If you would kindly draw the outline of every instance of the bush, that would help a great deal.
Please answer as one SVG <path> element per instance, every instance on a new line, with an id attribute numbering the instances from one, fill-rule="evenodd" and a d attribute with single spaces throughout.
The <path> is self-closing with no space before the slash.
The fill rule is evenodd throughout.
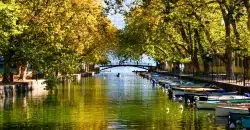
<path id="1" fill-rule="evenodd" d="M 49 90 L 54 90 L 52 89 L 56 88 L 57 80 L 56 76 L 53 76 L 49 75 L 51 76 L 46 76 L 45 78 L 46 82 L 45 80 L 46 85 L 46 89 Z"/>

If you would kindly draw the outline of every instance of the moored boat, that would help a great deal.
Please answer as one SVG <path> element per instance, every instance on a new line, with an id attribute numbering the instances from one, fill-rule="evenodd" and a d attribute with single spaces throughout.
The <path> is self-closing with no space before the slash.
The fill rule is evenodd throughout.
<path id="1" fill-rule="evenodd" d="M 229 95 L 237 95 L 238 93 L 238 91 L 226 92 L 222 90 L 222 91 L 215 92 L 209 93 L 208 92 L 208 96 L 216 96 Z"/>
<path id="2" fill-rule="evenodd" d="M 250 100 L 250 97 L 239 95 L 223 95 L 219 96 L 208 96 L 208 100 L 213 101 L 214 100 L 215 101 L 219 101 L 217 100 L 222 101 L 229 101 L 233 100 L 231 101 L 236 100 Z"/>
<path id="3" fill-rule="evenodd" d="M 245 116 L 241 117 L 241 123 L 243 128 L 250 128 L 250 116 Z"/>
<path id="4" fill-rule="evenodd" d="M 248 114 L 249 112 L 249 110 L 248 110 L 250 107 L 249 105 L 235 106 L 221 105 L 217 105 L 215 109 L 216 110 L 215 115 L 218 116 L 228 116 L 231 111 L 231 113 L 235 113 Z"/>
<path id="5" fill-rule="evenodd" d="M 249 128 L 249 121 L 250 121 L 248 117 L 250 116 L 249 113 L 245 114 L 239 113 L 234 113 L 230 112 L 228 118 L 228 124 L 229 128 L 234 128 L 232 127 L 237 128 L 245 127 L 243 128 Z M 242 119 L 243 117 L 243 121 Z"/>
<path id="6" fill-rule="evenodd" d="M 230 100 L 226 101 L 216 100 L 200 101 L 196 101 L 196 107 L 199 109 L 215 109 L 217 105 L 223 105 L 227 106 L 225 105 L 229 106 L 227 105 L 235 106 L 250 105 L 250 100 L 248 99 L 236 99 L 234 100 Z"/>
<path id="7" fill-rule="evenodd" d="M 232 105 L 244 103 L 250 103 L 250 98 L 245 96 L 237 95 L 222 95 L 220 96 L 208 96 L 203 98 L 207 99 L 205 101 L 203 100 L 200 101 L 199 98 L 202 98 L 200 97 L 199 96 L 198 101 L 196 101 L 196 107 L 199 109 L 215 109 L 215 108 L 218 104 L 222 105 L 220 104 L 230 104 Z"/>
<path id="8" fill-rule="evenodd" d="M 215 109 L 216 106 L 218 102 L 221 102 L 219 101 L 196 101 L 196 107 L 199 109 Z"/>
<path id="9" fill-rule="evenodd" d="M 215 88 L 211 88 L 197 87 L 174 87 L 173 90 L 183 91 L 188 92 L 193 92 L 200 93 L 205 92 L 203 93 L 208 92 L 215 92 L 220 90 Z"/>

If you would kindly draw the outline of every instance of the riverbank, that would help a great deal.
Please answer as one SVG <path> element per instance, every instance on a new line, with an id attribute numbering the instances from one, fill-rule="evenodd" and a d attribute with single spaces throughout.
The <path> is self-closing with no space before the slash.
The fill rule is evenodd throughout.
<path id="1" fill-rule="evenodd" d="M 4 83 L 0 82 L 0 96 L 1 98 L 6 97 L 12 97 L 18 94 L 26 93 L 30 91 L 32 91 L 32 94 L 38 95 L 45 93 L 46 89 L 46 86 L 45 79 L 41 79 L 35 80 L 37 79 L 31 79 L 21 80 L 17 77 L 14 77 L 14 81 L 12 83 L 8 84 L 2 84 Z M 95 73 L 93 72 L 84 72 L 86 73 L 75 74 L 71 75 L 73 76 L 73 80 L 78 82 L 79 81 L 84 77 L 91 77 L 95 75 Z M 2 80 L 1 77 L 0 80 Z"/>
<path id="2" fill-rule="evenodd" d="M 17 80 L 10 84 L 3 84 L 1 81 L 0 86 L 0 96 L 1 98 L 6 97 L 12 97 L 18 94 L 26 93 L 30 91 L 35 92 L 32 94 L 39 95 L 41 94 L 39 93 L 44 93 L 44 92 L 46 88 L 46 84 L 43 82 L 46 80 L 42 79 L 37 80 L 29 79 L 27 80 Z"/>
<path id="3" fill-rule="evenodd" d="M 158 72 L 154 72 L 138 71 L 139 72 L 134 72 L 138 75 L 144 78 L 146 78 L 150 80 L 152 80 L 152 74 L 160 74 L 163 79 L 165 77 L 163 76 L 168 76 L 179 77 L 177 78 L 182 79 L 197 82 L 209 83 L 214 84 L 223 89 L 227 91 L 237 91 L 242 94 L 250 91 L 250 87 L 248 86 L 243 86 L 243 84 L 237 84 L 237 82 L 232 80 L 229 81 L 225 80 L 213 80 L 209 78 L 200 77 L 196 76 L 194 76 L 191 74 L 175 74 L 168 72 L 162 72 L 164 71 Z"/>

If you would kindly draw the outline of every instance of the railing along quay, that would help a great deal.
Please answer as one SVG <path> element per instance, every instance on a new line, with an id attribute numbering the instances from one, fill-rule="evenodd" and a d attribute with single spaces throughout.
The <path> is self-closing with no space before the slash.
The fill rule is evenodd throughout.
<path id="1" fill-rule="evenodd" d="M 241 83 L 236 79 L 232 80 L 227 79 L 220 79 L 214 75 L 213 78 L 209 77 L 205 77 L 197 76 L 190 74 L 177 74 L 169 72 L 153 72 L 155 73 L 162 74 L 168 76 L 172 76 L 180 78 L 178 79 L 183 79 L 191 81 L 198 82 L 209 83 L 214 84 L 223 89 L 227 91 L 237 91 L 241 94 L 248 92 L 250 92 L 250 86 L 244 86 L 243 85 L 242 80 Z M 145 78 L 152 80 L 151 73 L 141 72 L 135 72 L 139 75 Z M 248 85 L 248 83 L 246 84 Z"/>

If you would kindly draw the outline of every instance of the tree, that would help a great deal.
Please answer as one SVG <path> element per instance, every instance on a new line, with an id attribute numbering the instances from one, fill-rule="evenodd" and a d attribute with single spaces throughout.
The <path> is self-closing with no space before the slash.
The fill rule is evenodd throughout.
<path id="1" fill-rule="evenodd" d="M 192 0 L 180 0 L 176 1 L 162 0 L 145 0 L 138 4 L 127 13 L 126 17 L 127 21 L 127 25 L 123 32 L 127 32 L 124 35 L 131 33 L 135 39 L 132 43 L 137 45 L 135 49 L 131 44 L 126 45 L 128 48 L 131 47 L 135 50 L 140 50 L 137 52 L 142 52 L 154 57 L 159 60 L 171 62 L 181 62 L 190 60 L 196 71 L 200 71 L 200 60 L 202 60 L 204 65 L 205 73 L 209 73 L 209 62 L 212 62 L 210 57 L 206 57 L 210 54 L 210 56 L 216 56 L 215 55 L 225 62 L 226 73 L 228 77 L 233 77 L 233 72 L 232 67 L 234 59 L 233 54 L 234 50 L 244 50 L 247 44 L 242 44 L 249 40 L 242 40 L 243 36 L 245 39 L 247 34 L 246 27 L 249 26 L 249 1 L 221 0 L 214 1 Z M 129 41 L 133 41 L 131 39 L 125 38 Z M 127 42 L 123 41 L 122 45 Z"/>
<path id="2" fill-rule="evenodd" d="M 9 30 L 11 35 L 5 38 L 8 43 L 1 51 L 5 56 L 7 66 L 8 64 L 17 64 L 26 69 L 27 64 L 31 65 L 34 72 L 42 72 L 45 76 L 54 77 L 60 74 L 64 76 L 66 75 L 75 73 L 80 71 L 81 66 L 83 62 L 94 64 L 102 61 L 106 58 L 105 54 L 116 47 L 116 33 L 117 29 L 111 24 L 111 22 L 104 13 L 100 1 L 84 0 L 67 0 L 63 1 L 59 0 L 43 1 L 18 0 L 11 3 L 17 5 L 21 10 L 17 13 L 13 11 L 13 17 L 18 17 L 15 19 L 11 17 L 13 22 L 9 22 L 11 28 Z M 16 25 L 18 20 L 18 24 L 25 26 L 20 33 L 16 30 L 20 27 Z M 8 21 L 7 18 L 2 21 Z M 7 60 L 11 58 L 11 62 Z M 23 15 L 16 16 L 16 15 L 21 14 Z M 9 72 L 5 71 L 7 75 Z M 13 9 L 13 10 L 17 11 L 19 10 Z"/>
<path id="3" fill-rule="evenodd" d="M 14 3 L 13 2 L 9 2 L 3 3 L 1 0 L 0 5 L 0 27 L 1 25 L 0 32 L 0 38 L 1 36 L 0 45 L 0 50 L 1 54 L 4 58 L 4 65 L 3 82 L 5 83 L 9 83 L 10 81 L 11 68 L 13 63 L 13 59 L 12 59 L 15 54 L 13 46 L 12 39 L 14 39 L 14 37 L 22 33 L 24 27 L 23 25 L 19 23 L 20 11 L 20 7 Z"/>

